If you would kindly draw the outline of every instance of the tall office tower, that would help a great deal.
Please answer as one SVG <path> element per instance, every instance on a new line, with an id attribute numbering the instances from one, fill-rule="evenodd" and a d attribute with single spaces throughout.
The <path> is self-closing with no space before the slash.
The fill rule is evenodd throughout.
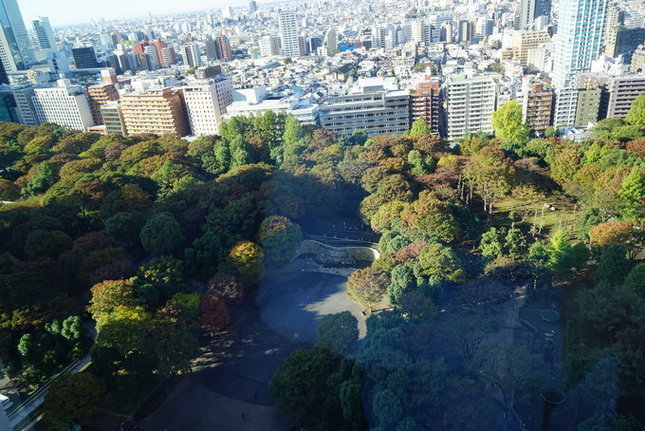
<path id="1" fill-rule="evenodd" d="M 561 0 L 559 8 L 559 25 L 557 36 L 554 61 L 553 84 L 557 89 L 569 86 L 577 73 L 589 71 L 592 61 L 596 59 L 601 52 L 602 46 L 604 23 L 607 6 L 607 0 L 592 1 L 588 0 Z"/>
<path id="2" fill-rule="evenodd" d="M 54 123 L 59 125 L 68 127 L 73 130 L 84 131 L 94 124 L 90 108 L 86 94 L 82 86 L 73 84 L 68 80 L 59 80 L 56 87 L 50 88 L 40 88 L 34 89 L 34 94 L 32 98 L 35 109 L 40 123 Z"/>
<path id="3" fill-rule="evenodd" d="M 215 39 L 215 43 L 217 58 L 224 61 L 230 61 L 233 59 L 231 46 L 228 38 L 225 35 L 221 34 Z"/>
<path id="4" fill-rule="evenodd" d="M 55 50 L 57 47 L 55 38 L 49 19 L 46 17 L 40 17 L 36 20 L 33 20 L 32 24 L 35 35 L 38 42 L 39 48 L 42 50 Z"/>
<path id="5" fill-rule="evenodd" d="M 226 112 L 226 107 L 233 102 L 232 85 L 230 76 L 220 75 L 214 79 L 206 82 L 189 85 L 182 88 L 186 109 L 187 116 L 189 121 L 191 132 L 194 136 L 205 135 L 218 135 L 222 117 Z"/>
<path id="6" fill-rule="evenodd" d="M 29 64 L 33 63 L 35 59 L 28 34 L 18 5 L 17 0 L 0 0 L 0 24 L 3 28 L 0 32 L 0 58 L 6 71 L 9 72 L 26 69 Z"/>
<path id="7" fill-rule="evenodd" d="M 249 8 L 249 12 L 250 14 L 254 14 L 257 10 L 258 9 L 258 5 L 256 1 L 254 0 L 250 0 L 248 4 Z"/>
<path id="8" fill-rule="evenodd" d="M 129 134 L 140 134 L 151 133 L 161 135 L 172 135 L 176 137 L 182 137 L 188 134 L 188 129 L 186 125 L 183 104 L 180 94 L 167 87 L 162 89 L 152 89 L 129 93 L 122 96 L 120 100 L 121 112 L 123 117 L 125 128 Z"/>
<path id="9" fill-rule="evenodd" d="M 194 68 L 201 66 L 201 55 L 199 46 L 196 44 L 190 44 L 183 47 L 184 64 Z"/>
<path id="10" fill-rule="evenodd" d="M 15 101 L 16 101 L 18 122 L 28 126 L 36 126 L 40 124 L 36 112 L 33 100 L 34 90 L 31 85 L 22 85 L 20 86 L 13 86 L 13 93 Z"/>
<path id="11" fill-rule="evenodd" d="M 447 101 L 448 139 L 453 140 L 462 138 L 468 133 L 484 132 L 492 133 L 492 115 L 496 108 L 497 84 L 492 76 L 483 76 L 468 78 L 461 76 L 450 76 L 447 82 Z"/>
<path id="12" fill-rule="evenodd" d="M 551 0 L 521 0 L 520 5 L 519 29 L 527 29 L 532 27 L 535 20 L 541 16 L 549 17 L 551 12 Z M 565 0 L 561 0 L 561 5 Z"/>
<path id="13" fill-rule="evenodd" d="M 95 51 L 93 47 L 82 47 L 80 48 L 73 48 L 72 53 L 76 67 L 76 69 L 83 69 L 96 68 L 100 67 L 96 57 Z"/>
<path id="14" fill-rule="evenodd" d="M 424 82 L 419 83 L 416 91 L 412 92 L 410 96 L 410 121 L 411 125 L 417 118 L 424 118 L 430 127 L 433 134 L 443 134 L 442 119 L 442 106 L 439 98 L 441 82 L 437 79 L 431 79 L 428 75 Z"/>
<path id="15" fill-rule="evenodd" d="M 330 28 L 326 33 L 324 42 L 326 51 L 329 54 L 337 50 L 338 48 L 336 31 L 332 28 Z"/>
<path id="16" fill-rule="evenodd" d="M 207 61 L 213 61 L 217 60 L 217 54 L 215 42 L 212 38 L 211 36 L 207 36 L 205 40 L 205 50 Z"/>
<path id="17" fill-rule="evenodd" d="M 538 132 L 543 132 L 546 128 L 552 124 L 553 105 L 554 99 L 554 94 L 552 90 L 546 88 L 544 83 L 533 78 L 527 77 L 523 79 L 522 94 L 522 104 L 523 122 L 528 124 L 531 131 Z"/>
<path id="18" fill-rule="evenodd" d="M 298 25 L 296 15 L 293 10 L 283 10 L 279 12 L 279 33 L 281 38 L 282 52 L 284 56 L 291 57 L 298 57 L 300 53 L 298 37 Z"/>
<path id="19" fill-rule="evenodd" d="M 280 37 L 273 35 L 267 35 L 262 37 L 259 41 L 259 45 L 260 51 L 262 57 L 275 56 L 280 54 Z"/>

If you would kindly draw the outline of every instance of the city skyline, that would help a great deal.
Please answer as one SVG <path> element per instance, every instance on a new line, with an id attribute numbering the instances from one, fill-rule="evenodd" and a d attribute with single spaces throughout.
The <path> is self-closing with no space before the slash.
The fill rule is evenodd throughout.
<path id="1" fill-rule="evenodd" d="M 47 16 L 51 21 L 53 26 L 61 26 L 88 23 L 95 19 L 103 18 L 110 19 L 128 18 L 142 16 L 152 13 L 154 15 L 176 13 L 223 8 L 227 6 L 236 7 L 245 7 L 249 4 L 247 0 L 233 0 L 229 1 L 221 0 L 210 1 L 206 0 L 185 0 L 180 3 L 173 0 L 145 0 L 133 3 L 127 0 L 114 0 L 108 3 L 81 3 L 71 0 L 63 0 L 53 3 L 46 0 L 18 0 L 26 25 L 30 26 L 31 22 L 39 16 Z M 265 2 L 258 0 L 260 4 Z"/>

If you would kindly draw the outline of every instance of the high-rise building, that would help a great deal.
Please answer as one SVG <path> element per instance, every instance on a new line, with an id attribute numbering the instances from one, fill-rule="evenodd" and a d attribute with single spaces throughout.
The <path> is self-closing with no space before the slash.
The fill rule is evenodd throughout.
<path id="1" fill-rule="evenodd" d="M 73 84 L 69 80 L 63 79 L 58 81 L 56 87 L 48 88 L 36 88 L 32 97 L 33 103 L 38 119 L 40 123 L 54 123 L 74 130 L 83 131 L 94 124 L 92 115 L 86 94 L 82 86 Z"/>
<path id="2" fill-rule="evenodd" d="M 275 35 L 267 35 L 260 38 L 259 43 L 260 53 L 262 57 L 275 56 L 280 54 L 280 38 Z"/>
<path id="3" fill-rule="evenodd" d="M 554 60 L 553 83 L 556 88 L 564 88 L 571 85 L 577 73 L 589 71 L 592 63 L 600 54 L 602 46 L 604 23 L 607 6 L 607 0 L 561 0 L 559 8 L 559 18 Z"/>
<path id="4" fill-rule="evenodd" d="M 492 133 L 492 115 L 496 108 L 497 84 L 493 76 L 486 75 L 470 78 L 459 76 L 452 76 L 447 79 L 447 125 L 448 139 L 453 140 L 462 138 L 468 133 L 485 132 Z"/>
<path id="5" fill-rule="evenodd" d="M 411 32 L 412 30 L 412 41 L 416 44 L 421 44 L 425 45 L 431 42 L 431 29 L 433 28 L 422 19 L 417 19 L 412 22 Z"/>
<path id="6" fill-rule="evenodd" d="M 521 0 L 520 3 L 519 29 L 528 29 L 532 27 L 534 22 L 538 17 L 543 16 L 549 17 L 551 12 L 551 0 Z"/>
<path id="7" fill-rule="evenodd" d="M 0 26 L 2 27 L 0 31 L 0 58 L 6 71 L 9 72 L 26 69 L 28 65 L 35 61 L 34 54 L 30 43 L 30 39 L 23 20 L 21 12 L 18 5 L 17 0 L 0 0 Z"/>
<path id="8" fill-rule="evenodd" d="M 185 119 L 183 102 L 180 94 L 169 87 L 161 89 L 148 89 L 125 94 L 121 98 L 121 111 L 125 128 L 130 135 L 150 133 L 161 135 L 172 135 L 176 137 L 182 137 L 188 135 L 188 130 Z"/>
<path id="9" fill-rule="evenodd" d="M 300 54 L 300 50 L 298 38 L 298 25 L 295 11 L 291 10 L 280 10 L 278 19 L 279 27 L 279 32 L 281 40 L 282 52 L 283 55 L 289 57 L 298 57 Z"/>
<path id="10" fill-rule="evenodd" d="M 192 134 L 197 136 L 202 135 L 217 135 L 219 132 L 219 127 L 222 121 L 222 117 L 226 112 L 226 107 L 233 102 L 232 85 L 230 77 L 225 75 L 220 75 L 214 79 L 206 82 L 191 84 L 182 88 L 186 109 L 187 116 Z"/>
<path id="11" fill-rule="evenodd" d="M 215 40 L 216 53 L 219 60 L 226 61 L 230 61 L 233 59 L 231 46 L 228 38 L 224 35 L 220 34 Z"/>
<path id="12" fill-rule="evenodd" d="M 536 132 L 542 132 L 552 124 L 554 94 L 552 90 L 546 89 L 544 83 L 539 81 L 534 81 L 529 78 L 523 79 L 522 102 L 523 122 L 528 124 L 531 131 Z"/>
<path id="13" fill-rule="evenodd" d="M 419 118 L 424 118 L 430 127 L 433 134 L 443 134 L 442 119 L 442 107 L 440 99 L 440 88 L 441 82 L 437 79 L 432 79 L 426 76 L 426 79 L 418 84 L 416 91 L 412 92 L 410 96 L 410 124 Z"/>
<path id="14" fill-rule="evenodd" d="M 211 62 L 217 60 L 217 52 L 215 42 L 212 38 L 211 36 L 207 36 L 205 40 L 205 50 L 207 61 Z"/>
<path id="15" fill-rule="evenodd" d="M 468 20 L 461 20 L 458 25 L 459 37 L 459 41 L 462 43 L 470 43 L 472 40 L 474 32 L 473 23 Z"/>
<path id="16" fill-rule="evenodd" d="M 569 126 L 573 126 L 576 121 L 576 116 L 578 100 L 578 96 L 579 88 L 562 88 L 556 90 L 556 100 L 554 116 L 554 126 L 558 127 Z"/>
<path id="17" fill-rule="evenodd" d="M 250 0 L 248 4 L 249 8 L 249 12 L 250 14 L 254 14 L 257 10 L 258 9 L 258 5 L 256 1 L 254 0 Z"/>
<path id="18" fill-rule="evenodd" d="M 645 72 L 645 45 L 639 45 L 632 55 L 630 66 L 630 73 L 640 73 Z"/>
<path id="19" fill-rule="evenodd" d="M 40 50 L 54 50 L 57 48 L 56 41 L 49 19 L 46 17 L 39 17 L 37 20 L 33 20 L 32 23 L 33 28 Z"/>
<path id="20" fill-rule="evenodd" d="M 144 41 L 133 45 L 132 50 L 138 54 L 146 54 L 150 56 L 149 60 L 152 67 L 158 65 L 159 67 L 164 66 L 168 66 L 176 63 L 174 48 L 168 46 L 165 42 L 160 39 L 156 39 L 151 42 Z"/>
<path id="21" fill-rule="evenodd" d="M 92 47 L 82 47 L 80 48 L 73 48 L 72 53 L 76 67 L 76 69 L 84 69 L 99 68 L 100 66 L 97 60 L 94 48 Z"/>
<path id="22" fill-rule="evenodd" d="M 201 66 L 201 56 L 200 47 L 196 44 L 184 45 L 183 50 L 184 64 L 194 68 Z"/>

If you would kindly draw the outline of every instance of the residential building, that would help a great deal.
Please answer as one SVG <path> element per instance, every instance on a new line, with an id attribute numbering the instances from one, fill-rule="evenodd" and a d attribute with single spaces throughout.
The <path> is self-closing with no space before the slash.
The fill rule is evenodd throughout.
<path id="1" fill-rule="evenodd" d="M 556 100 L 554 116 L 554 125 L 558 128 L 565 126 L 574 126 L 576 119 L 576 115 L 578 100 L 578 96 L 579 88 L 568 88 L 556 89 Z"/>
<path id="2" fill-rule="evenodd" d="M 554 104 L 554 94 L 552 90 L 546 89 L 544 83 L 540 82 L 536 82 L 529 79 L 523 79 L 522 106 L 523 122 L 528 124 L 531 132 L 542 132 L 552 124 Z"/>
<path id="3" fill-rule="evenodd" d="M 484 75 L 471 78 L 461 76 L 450 76 L 447 81 L 447 133 L 450 140 L 462 139 L 467 133 L 485 132 L 492 133 L 492 115 L 496 108 L 497 86 L 494 75 Z"/>
<path id="4" fill-rule="evenodd" d="M 371 80 L 359 81 L 360 92 L 352 93 L 343 96 L 329 97 L 320 107 L 320 122 L 321 126 L 342 136 L 349 136 L 356 130 L 364 130 L 369 136 L 385 134 L 402 134 L 410 129 L 410 96 L 407 91 L 387 89 L 387 85 L 377 78 Z"/>
<path id="5" fill-rule="evenodd" d="M 113 101 L 100 106 L 101 113 L 107 134 L 118 134 L 126 136 L 127 132 L 121 111 L 120 103 L 117 101 Z"/>
<path id="6" fill-rule="evenodd" d="M 87 96 L 94 123 L 98 125 L 104 124 L 101 112 L 101 107 L 109 102 L 119 100 L 119 95 L 118 91 L 113 83 L 105 82 L 87 86 Z"/>
<path id="7" fill-rule="evenodd" d="M 569 87 L 577 73 L 589 71 L 592 63 L 599 55 L 602 49 L 604 23 L 608 0 L 560 0 L 558 28 L 557 32 L 553 76 L 553 84 L 557 89 Z"/>
<path id="8" fill-rule="evenodd" d="M 616 57 L 620 55 L 629 55 L 641 44 L 645 41 L 645 27 L 628 28 L 621 26 L 615 26 L 608 34 L 605 44 L 605 55 L 612 57 Z"/>
<path id="9" fill-rule="evenodd" d="M 587 127 L 591 123 L 597 122 L 599 118 L 599 111 L 601 99 L 601 89 L 597 88 L 588 88 L 584 89 L 579 89 L 578 94 L 574 127 Z"/>
<path id="10" fill-rule="evenodd" d="M 197 136 L 202 135 L 217 135 L 219 132 L 219 127 L 222 121 L 222 117 L 226 112 L 226 107 L 233 102 L 231 77 L 224 75 L 221 75 L 209 81 L 191 84 L 181 88 L 185 103 L 187 116 L 192 134 Z"/>
<path id="11" fill-rule="evenodd" d="M 629 69 L 631 73 L 641 73 L 645 72 L 645 45 L 640 45 L 634 52 L 631 59 L 630 69 Z"/>
<path id="12" fill-rule="evenodd" d="M 299 36 L 297 18 L 294 10 L 281 10 L 278 17 L 279 31 L 281 40 L 282 52 L 283 55 L 289 57 L 296 57 L 300 56 L 300 49 L 298 37 Z"/>
<path id="13" fill-rule="evenodd" d="M 124 94 L 121 98 L 121 110 L 125 127 L 129 135 L 149 133 L 164 135 L 168 134 L 178 137 L 182 137 L 188 135 L 188 128 L 186 123 L 183 103 L 180 93 L 168 87 L 158 89 L 147 89 Z"/>
<path id="14" fill-rule="evenodd" d="M 215 39 L 216 53 L 218 59 L 224 61 L 230 61 L 233 59 L 231 46 L 228 38 L 225 35 L 221 34 Z"/>
<path id="15" fill-rule="evenodd" d="M 72 48 L 72 54 L 76 68 L 77 69 L 86 69 L 99 68 L 100 66 L 97 60 L 95 51 L 93 47 L 83 47 L 79 48 Z"/>
<path id="16" fill-rule="evenodd" d="M 57 46 L 55 37 L 49 20 L 47 17 L 40 17 L 37 19 L 32 21 L 32 25 L 36 38 L 38 45 L 41 50 L 56 50 Z"/>
<path id="17" fill-rule="evenodd" d="M 549 33 L 545 30 L 538 31 L 534 30 L 528 30 L 526 31 L 520 31 L 514 34 L 515 42 L 514 44 L 517 48 L 517 54 L 520 60 L 521 66 L 527 66 L 529 59 L 532 50 L 538 49 L 542 44 L 551 40 Z"/>
<path id="18" fill-rule="evenodd" d="M 184 64 L 193 68 L 201 66 L 201 56 L 200 49 L 199 45 L 195 44 L 184 45 L 182 53 L 183 55 Z"/>
<path id="19" fill-rule="evenodd" d="M 433 134 L 438 134 L 443 135 L 443 111 L 440 96 L 440 87 L 441 83 L 439 79 L 432 79 L 428 76 L 424 81 L 419 83 L 416 90 L 410 94 L 410 124 L 419 118 L 424 118 L 430 127 Z"/>
<path id="20" fill-rule="evenodd" d="M 273 35 L 267 35 L 260 38 L 259 43 L 260 53 L 262 57 L 272 56 L 276 56 L 280 54 L 280 37 Z"/>
<path id="21" fill-rule="evenodd" d="M 211 36 L 207 36 L 205 40 L 205 49 L 207 61 L 213 61 L 217 60 L 217 54 L 215 42 L 212 38 Z"/>
<path id="22" fill-rule="evenodd" d="M 73 130 L 84 131 L 94 123 L 87 97 L 84 88 L 80 85 L 72 84 L 68 79 L 62 79 L 57 82 L 57 87 L 45 88 L 36 88 L 32 97 L 33 102 L 39 123 L 54 123 Z"/>
<path id="23" fill-rule="evenodd" d="M 645 74 L 638 75 L 633 75 L 617 76 L 609 78 L 607 83 L 606 90 L 608 94 L 608 98 L 606 110 L 606 118 L 614 118 L 616 117 L 625 118 L 634 100 L 640 95 L 645 95 Z"/>

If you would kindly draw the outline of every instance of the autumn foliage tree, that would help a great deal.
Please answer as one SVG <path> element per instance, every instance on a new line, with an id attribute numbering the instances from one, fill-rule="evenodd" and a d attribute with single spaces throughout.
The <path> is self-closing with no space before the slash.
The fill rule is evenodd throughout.
<path id="1" fill-rule="evenodd" d="M 351 274 L 348 281 L 347 294 L 352 300 L 365 308 L 367 308 L 381 301 L 387 290 L 389 283 L 389 277 L 384 273 L 379 271 L 372 267 L 369 267 L 355 271 Z"/>
<path id="2" fill-rule="evenodd" d="M 200 297 L 200 317 L 202 329 L 212 335 L 221 331 L 228 325 L 230 318 L 227 307 L 222 299 L 213 295 L 204 295 Z"/>

